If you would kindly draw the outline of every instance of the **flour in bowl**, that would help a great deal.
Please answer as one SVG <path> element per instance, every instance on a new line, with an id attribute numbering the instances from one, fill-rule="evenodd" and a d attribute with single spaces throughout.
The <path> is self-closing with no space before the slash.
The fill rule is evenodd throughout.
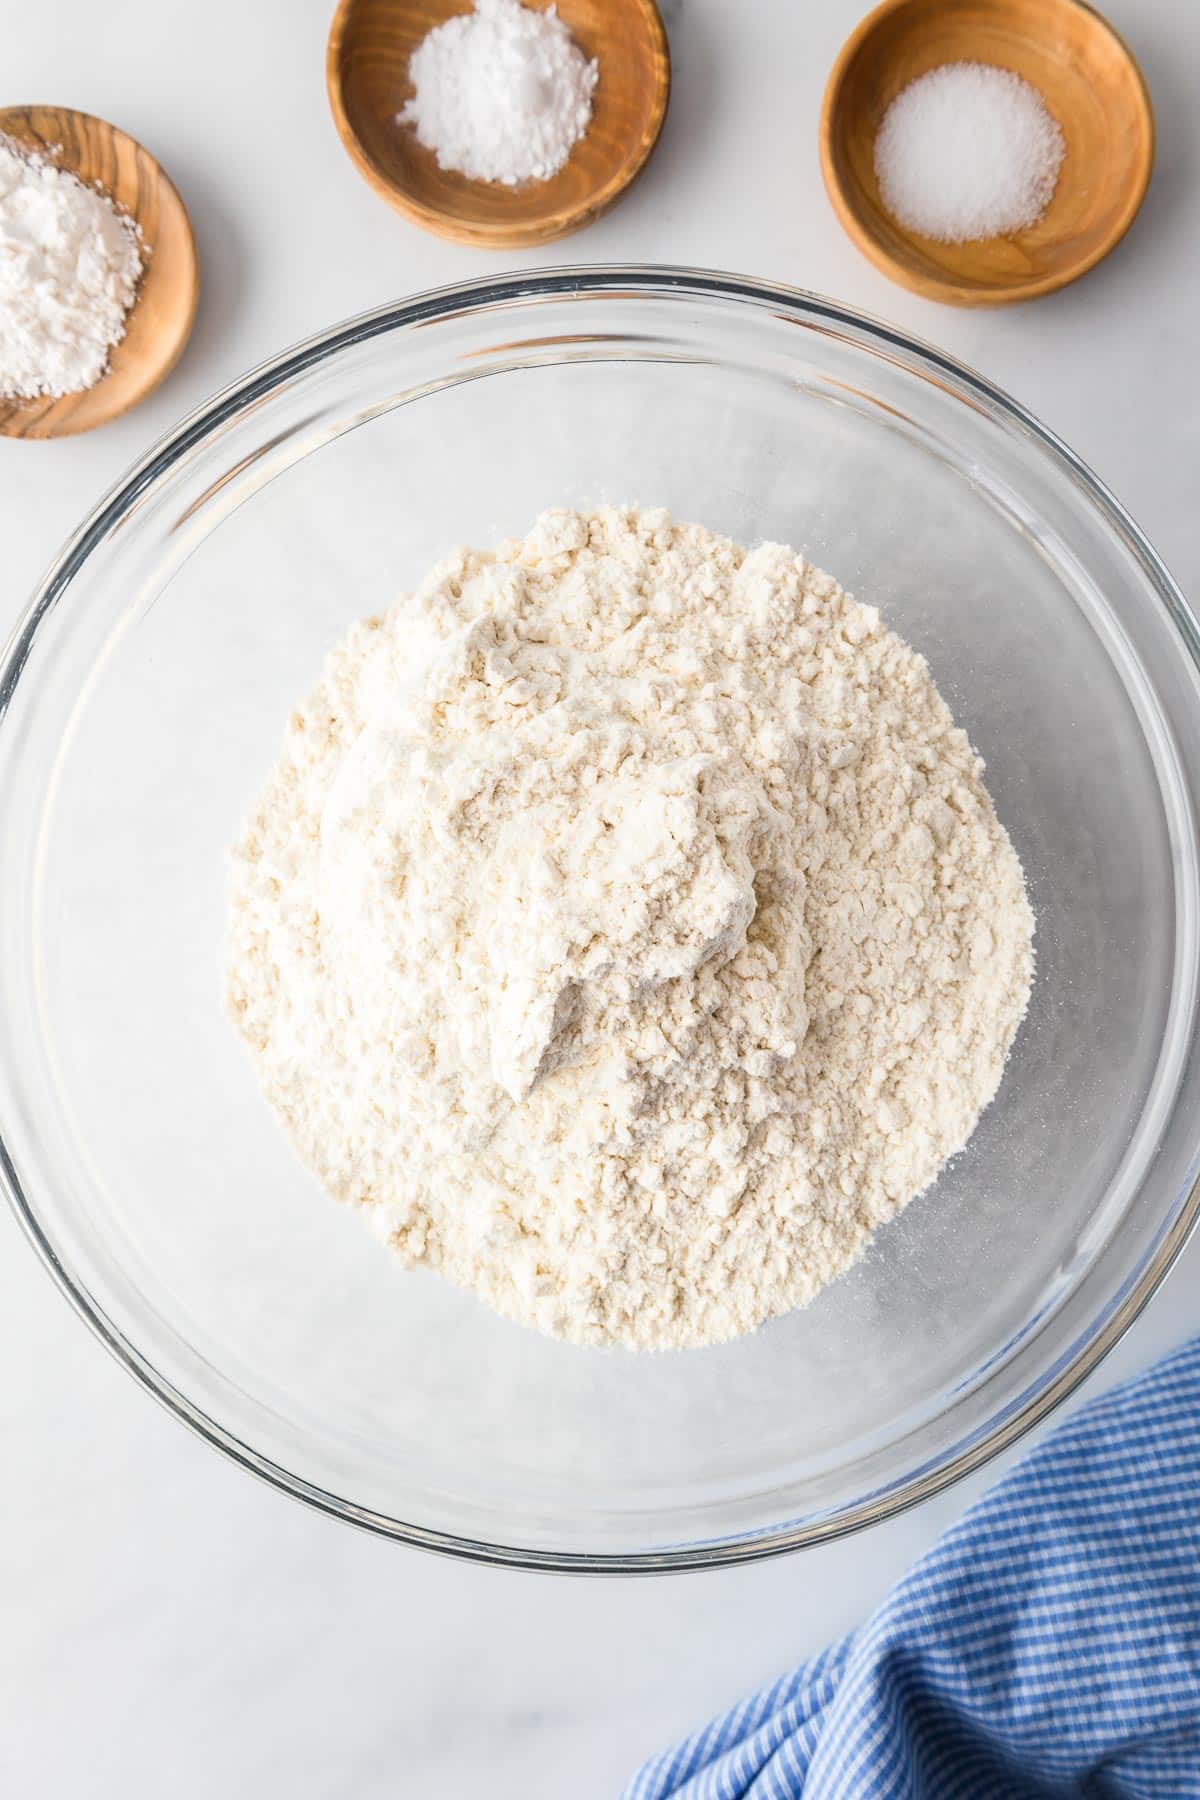
<path id="1" fill-rule="evenodd" d="M 717 1343 L 810 1300 L 963 1147 L 995 1091 L 1031 990 L 1033 922 L 1019 862 L 982 783 L 982 765 L 935 689 L 924 659 L 796 552 L 775 543 L 750 549 L 654 509 L 545 513 L 526 539 L 451 555 L 386 615 L 353 628 L 288 726 L 284 747 L 235 856 L 227 999 L 269 1099 L 305 1161 L 337 1197 L 363 1209 L 406 1264 L 432 1267 L 512 1318 L 573 1342 L 659 1348 Z"/>

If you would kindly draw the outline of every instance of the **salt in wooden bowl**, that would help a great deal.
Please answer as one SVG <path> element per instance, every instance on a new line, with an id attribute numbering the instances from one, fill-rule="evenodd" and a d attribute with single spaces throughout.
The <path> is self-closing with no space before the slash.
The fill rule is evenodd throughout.
<path id="1" fill-rule="evenodd" d="M 376 192 L 407 217 L 429 231 L 460 242 L 496 248 L 517 248 L 551 241 L 581 228 L 613 204 L 646 164 L 661 131 L 669 99 L 670 63 L 665 30 L 654 0 L 557 0 L 557 11 L 586 57 L 599 59 L 599 74 L 588 131 L 574 146 L 564 167 L 552 178 L 512 186 L 475 180 L 439 167 L 434 153 L 420 144 L 412 127 L 397 122 L 397 115 L 414 91 L 407 72 L 411 55 L 431 29 L 472 8 L 465 0 L 340 0 L 327 48 L 327 89 L 338 133 L 353 162 Z M 543 11 L 551 0 L 524 0 Z"/>
<path id="2" fill-rule="evenodd" d="M 928 298 L 965 306 L 992 305 L 1034 298 L 1062 287 L 1094 267 L 1125 236 L 1149 184 L 1154 154 L 1154 120 L 1149 94 L 1135 59 L 1112 27 L 1081 0 L 885 0 L 857 28 L 843 48 L 827 82 L 820 124 L 820 154 L 825 185 L 840 221 L 859 249 L 891 279 Z M 978 62 L 1013 71 L 1037 89 L 1065 135 L 1065 156 L 1051 203 L 1038 221 L 1017 233 L 950 245 L 912 232 L 889 214 L 882 202 L 874 166 L 874 140 L 889 105 L 906 86 L 935 67 L 953 62 Z"/>

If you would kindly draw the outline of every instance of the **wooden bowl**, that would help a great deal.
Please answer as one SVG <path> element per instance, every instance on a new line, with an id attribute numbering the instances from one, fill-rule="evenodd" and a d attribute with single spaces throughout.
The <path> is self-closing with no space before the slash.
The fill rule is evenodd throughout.
<path id="1" fill-rule="evenodd" d="M 1126 233 L 1145 196 L 1154 160 L 1154 119 L 1146 85 L 1133 56 L 1109 24 L 1079 0 L 885 0 L 853 32 L 834 65 L 826 88 L 820 125 L 820 154 L 825 185 L 842 225 L 863 253 L 890 278 L 925 297 L 960 305 L 989 305 L 1029 299 L 1062 287 L 1095 266 Z M 1047 211 L 1033 226 L 1008 236 L 961 244 L 943 244 L 905 229 L 884 208 L 874 170 L 874 139 L 889 104 L 911 81 L 938 65 L 960 61 L 982 62 L 1014 71 L 1038 89 L 1065 134 L 1066 152 L 1056 190 Z"/>
<path id="2" fill-rule="evenodd" d="M 412 128 L 398 124 L 396 115 L 414 91 L 408 77 L 409 57 L 429 31 L 453 15 L 472 11 L 469 0 L 340 0 L 327 45 L 327 87 L 337 129 L 354 163 L 376 191 L 407 217 L 438 235 L 480 246 L 516 248 L 550 241 L 582 227 L 610 206 L 641 171 L 659 136 L 669 99 L 670 67 L 666 35 L 654 0 L 558 0 L 557 11 L 587 57 L 600 59 L 590 127 L 556 176 L 516 187 L 477 181 L 439 168 L 434 154 L 420 145 Z M 550 0 L 526 0 L 542 10 Z"/>
<path id="3" fill-rule="evenodd" d="M 190 222 L 180 196 L 154 158 L 130 136 L 92 115 L 63 108 L 32 106 L 0 110 L 0 134 L 48 157 L 90 185 L 99 186 L 139 224 L 145 243 L 145 268 L 127 319 L 125 336 L 112 351 L 108 370 L 92 388 L 56 398 L 13 399 L 0 396 L 0 435 L 40 439 L 69 435 L 93 429 L 129 410 L 161 382 L 178 360 L 192 327 L 198 298 L 198 259 Z"/>

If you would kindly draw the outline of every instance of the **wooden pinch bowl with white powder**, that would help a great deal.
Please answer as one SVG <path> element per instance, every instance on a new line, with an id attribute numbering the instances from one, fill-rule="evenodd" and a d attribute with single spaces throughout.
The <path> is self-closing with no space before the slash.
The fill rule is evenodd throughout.
<path id="1" fill-rule="evenodd" d="M 825 185 L 839 220 L 860 251 L 890 278 L 927 298 L 964 306 L 994 305 L 1039 297 L 1073 281 L 1096 265 L 1125 235 L 1145 196 L 1154 160 L 1154 122 L 1149 94 L 1137 63 L 1110 24 L 1078 0 L 884 0 L 847 39 L 827 82 L 820 126 L 820 152 Z M 1017 77 L 1031 103 L 1043 105 L 1061 136 L 1061 160 L 1050 176 L 1050 199 L 1031 221 L 968 241 L 943 241 L 914 228 L 914 220 L 965 213 L 1001 218 L 1000 194 L 1014 170 L 991 166 L 1005 146 L 980 142 L 983 124 L 960 83 L 964 116 L 957 120 L 941 107 L 946 181 L 937 179 L 938 155 L 910 131 L 899 168 L 910 206 L 888 208 L 879 177 L 879 138 L 893 104 L 933 71 L 966 66 L 995 80 Z M 1026 151 L 1018 121 L 1009 118 L 1009 154 Z M 924 128 L 935 135 L 939 124 L 926 104 Z M 977 196 L 962 191 L 970 185 L 964 164 L 979 187 Z M 885 163 L 897 164 L 891 145 Z"/>
<path id="2" fill-rule="evenodd" d="M 63 172 L 106 197 L 136 231 L 141 265 L 119 339 L 109 348 L 103 372 L 87 386 L 60 392 L 61 380 L 50 381 L 46 392 L 0 395 L 0 435 L 30 439 L 47 439 L 86 432 L 122 415 L 150 393 L 174 367 L 189 337 L 196 310 L 199 282 L 198 258 L 190 222 L 181 197 L 153 156 L 125 132 L 92 115 L 59 107 L 28 106 L 0 109 L 0 143 L 45 167 Z M 79 277 L 85 289 L 91 280 L 81 252 Z"/>
<path id="3" fill-rule="evenodd" d="M 654 149 L 664 121 L 670 92 L 670 61 L 665 31 L 655 0 L 559 0 L 553 9 L 583 57 L 597 69 L 588 122 L 561 167 L 542 180 L 476 179 L 442 162 L 417 129 L 397 117 L 417 97 L 410 70 L 414 54 L 447 22 L 471 18 L 470 0 L 340 0 L 327 48 L 327 90 L 338 133 L 355 166 L 377 193 L 412 222 L 442 237 L 483 247 L 512 249 L 548 242 L 580 229 L 613 205 L 640 172 Z M 526 9 L 538 15 L 551 11 L 548 0 L 524 0 Z M 478 110 L 478 95 L 466 96 Z"/>

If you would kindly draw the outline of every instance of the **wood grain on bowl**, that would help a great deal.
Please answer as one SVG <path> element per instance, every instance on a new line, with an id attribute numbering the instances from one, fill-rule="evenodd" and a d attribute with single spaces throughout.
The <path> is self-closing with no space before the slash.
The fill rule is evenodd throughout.
<path id="1" fill-rule="evenodd" d="M 581 228 L 613 204 L 644 166 L 660 134 L 669 98 L 670 64 L 665 32 L 654 0 L 558 0 L 557 11 L 585 54 L 600 61 L 590 127 L 555 177 L 514 187 L 476 181 L 439 167 L 434 154 L 419 143 L 412 128 L 398 124 L 397 114 L 414 91 L 408 77 L 409 57 L 429 31 L 452 16 L 472 10 L 467 0 L 340 0 L 327 45 L 327 87 L 337 130 L 353 162 L 378 194 L 423 228 L 462 243 L 512 249 L 551 241 Z M 550 0 L 526 0 L 526 4 L 544 9 Z"/>

